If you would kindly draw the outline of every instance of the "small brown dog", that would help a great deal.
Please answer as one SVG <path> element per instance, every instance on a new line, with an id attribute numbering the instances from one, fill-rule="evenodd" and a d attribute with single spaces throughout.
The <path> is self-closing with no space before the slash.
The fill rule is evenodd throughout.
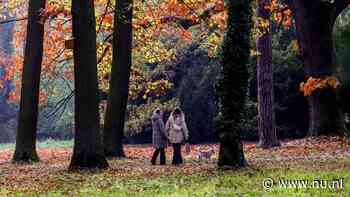
<path id="1" fill-rule="evenodd" d="M 198 153 L 198 160 L 200 160 L 200 161 L 204 159 L 209 160 L 211 160 L 213 153 L 214 155 L 214 150 L 210 149 L 211 150 L 205 151 L 200 150 Z"/>

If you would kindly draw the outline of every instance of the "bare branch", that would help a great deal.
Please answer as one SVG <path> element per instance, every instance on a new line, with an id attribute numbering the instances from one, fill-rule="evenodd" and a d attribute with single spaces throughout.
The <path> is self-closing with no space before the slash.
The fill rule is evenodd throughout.
<path id="1" fill-rule="evenodd" d="M 15 18 L 6 20 L 0 21 L 0 25 L 3 25 L 4 24 L 16 22 L 26 20 L 29 18 L 27 17 L 23 17 L 25 18 Z"/>

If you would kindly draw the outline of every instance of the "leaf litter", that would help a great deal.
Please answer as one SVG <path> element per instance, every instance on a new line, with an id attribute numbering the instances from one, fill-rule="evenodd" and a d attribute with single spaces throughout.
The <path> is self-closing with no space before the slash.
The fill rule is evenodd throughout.
<path id="1" fill-rule="evenodd" d="M 185 164 L 179 167 L 170 165 L 172 152 L 170 146 L 166 151 L 168 165 L 162 166 L 158 165 L 152 166 L 149 161 L 153 152 L 151 145 L 125 145 L 125 154 L 131 157 L 120 160 L 109 160 L 110 168 L 104 171 L 96 172 L 80 171 L 82 172 L 70 172 L 67 170 L 71 155 L 71 149 L 65 148 L 55 148 L 39 149 L 38 153 L 42 161 L 31 165 L 21 165 L 11 163 L 11 158 L 13 154 L 13 150 L 7 149 L 0 151 L 0 187 L 10 193 L 20 192 L 23 193 L 45 193 L 63 188 L 68 191 L 78 188 L 91 180 L 95 179 L 99 188 L 107 188 L 113 185 L 114 180 L 126 180 L 133 178 L 147 179 L 168 176 L 181 176 L 197 174 L 214 174 L 218 171 L 216 164 L 219 148 L 219 144 L 204 144 L 200 145 L 191 145 L 191 152 L 184 154 Z M 256 143 L 248 142 L 244 144 L 244 151 L 251 169 L 268 168 L 272 168 L 276 166 L 287 169 L 294 168 L 301 168 L 313 170 L 328 169 L 350 169 L 350 142 L 345 138 L 330 136 L 322 136 L 322 137 L 283 141 L 281 146 L 276 148 L 266 149 L 259 148 Z M 212 149 L 214 152 L 211 159 L 205 160 L 199 160 L 198 155 L 200 151 L 207 151 Z"/>

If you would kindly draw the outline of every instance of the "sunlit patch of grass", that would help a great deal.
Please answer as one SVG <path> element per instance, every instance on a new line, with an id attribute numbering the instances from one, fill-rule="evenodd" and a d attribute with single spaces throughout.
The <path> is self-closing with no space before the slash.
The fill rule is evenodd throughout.
<path id="1" fill-rule="evenodd" d="M 56 176 L 52 181 L 56 182 L 60 181 L 60 186 L 51 191 L 40 194 L 43 196 L 51 196 L 55 197 L 68 196 L 81 196 L 85 197 L 94 196 L 139 197 L 188 197 L 196 196 L 200 197 L 209 196 L 253 196 L 347 196 L 350 192 L 350 172 L 345 169 L 340 169 L 336 171 L 330 170 L 322 170 L 316 171 L 312 170 L 289 168 L 284 168 L 284 166 L 271 166 L 264 168 L 248 168 L 236 171 L 221 171 L 216 169 L 203 173 L 195 173 L 192 175 L 185 175 L 180 171 L 174 174 L 155 177 L 132 177 L 122 178 L 112 175 L 110 170 L 100 172 L 95 174 L 91 173 L 64 173 L 60 176 Z M 334 180 L 333 179 L 344 178 L 344 187 L 339 189 L 327 188 L 320 189 L 310 188 L 283 188 L 279 187 L 277 181 L 281 179 L 306 180 Z M 270 177 L 275 180 L 275 184 L 269 189 L 263 188 L 263 181 Z M 39 193 L 27 193 L 21 196 L 35 196 Z M 346 162 L 350 165 L 350 160 Z M 20 196 L 22 194 L 13 194 Z"/>
<path id="2" fill-rule="evenodd" d="M 216 159 L 199 161 L 195 156 L 196 150 L 194 154 L 185 156 L 185 166 L 174 167 L 169 164 L 171 159 L 170 154 L 166 166 L 152 166 L 149 160 L 153 149 L 147 146 L 138 147 L 130 146 L 125 147 L 130 158 L 119 160 L 109 159 L 110 169 L 96 172 L 68 172 L 67 168 L 69 164 L 70 152 L 73 142 L 67 141 L 46 140 L 38 143 L 43 161 L 35 165 L 25 166 L 14 165 L 6 162 L 0 167 L 0 173 L 4 173 L 0 180 L 0 196 L 88 196 L 102 196 L 169 197 L 177 197 L 196 196 L 200 197 L 211 196 L 290 196 L 349 196 L 350 190 L 350 159 L 349 154 L 339 154 L 335 157 L 322 157 L 322 155 L 334 155 L 334 149 L 326 149 L 317 157 L 287 157 L 289 148 L 282 147 L 273 151 L 276 157 L 269 157 L 270 152 L 260 149 L 252 148 L 246 151 L 249 167 L 236 171 L 221 171 L 216 168 Z M 343 178 L 344 182 L 343 188 L 336 189 L 332 188 L 283 188 L 278 185 L 280 180 L 335 180 Z M 275 184 L 269 189 L 263 188 L 263 181 L 268 178 L 272 178 Z M 292 155 L 297 156 L 299 152 L 298 148 Z M 10 151 L 3 151 L 5 157 Z M 10 147 L 13 145 L 4 145 Z"/>
<path id="3" fill-rule="evenodd" d="M 15 145 L 14 143 L 0 143 L 0 150 L 10 149 L 14 149 Z"/>
<path id="4" fill-rule="evenodd" d="M 72 148 L 73 146 L 73 140 L 63 140 L 45 139 L 47 140 L 39 141 L 37 143 L 37 147 L 40 149 L 60 148 Z M 1 144 L 0 142 L 0 151 L 3 150 L 7 149 L 14 150 L 15 146 L 15 143 L 9 143 Z"/>
<path id="5" fill-rule="evenodd" d="M 58 140 L 50 139 L 46 139 L 46 140 L 38 142 L 37 147 L 40 148 L 44 149 L 51 148 L 72 148 L 73 146 L 73 140 Z"/>
<path id="6" fill-rule="evenodd" d="M 181 174 L 153 179 L 151 178 L 122 180 L 118 180 L 109 187 L 102 189 L 97 182 L 91 182 L 87 184 L 81 189 L 74 192 L 73 195 L 80 196 L 93 196 L 97 195 L 102 196 L 147 196 L 151 197 L 156 196 L 162 197 L 169 196 L 177 197 L 184 196 L 269 196 L 347 196 L 350 186 L 347 182 L 343 189 L 293 189 L 279 188 L 276 184 L 275 188 L 268 190 L 264 189 L 262 185 L 263 180 L 268 177 L 272 177 L 277 180 L 281 178 L 290 179 L 300 179 L 309 180 L 320 179 L 329 180 L 340 177 L 349 180 L 350 173 L 346 172 L 312 172 L 292 170 L 288 171 L 282 169 L 276 170 L 261 170 L 245 169 L 235 172 L 223 172 L 217 171 L 212 174 L 199 174 L 188 176 L 182 176 Z"/>

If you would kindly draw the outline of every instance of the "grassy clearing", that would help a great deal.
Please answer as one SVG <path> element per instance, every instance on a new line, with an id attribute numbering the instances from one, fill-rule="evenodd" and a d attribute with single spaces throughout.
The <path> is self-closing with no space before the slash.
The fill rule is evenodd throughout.
<path id="1" fill-rule="evenodd" d="M 346 141 L 337 138 L 329 139 L 319 139 L 313 140 L 299 140 L 284 142 L 282 147 L 266 150 L 258 148 L 253 144 L 245 144 L 245 152 L 250 167 L 236 171 L 221 171 L 216 168 L 218 145 L 195 145 L 190 154 L 185 156 L 186 164 L 180 167 L 174 167 L 170 165 L 162 166 L 153 166 L 148 162 L 153 150 L 150 146 L 125 146 L 125 152 L 133 158 L 121 160 L 110 160 L 110 169 L 98 172 L 68 172 L 67 169 L 71 155 L 72 141 L 63 142 L 51 141 L 39 143 L 39 154 L 42 162 L 31 165 L 16 165 L 11 163 L 12 150 L 4 148 L 0 153 L 0 196 L 75 196 L 88 197 L 92 196 L 165 197 L 193 197 L 216 196 L 220 197 L 251 196 L 350 196 L 350 146 Z M 215 150 L 214 161 L 197 161 L 196 156 L 196 151 L 211 148 Z M 300 180 L 309 181 L 305 189 L 303 184 L 291 185 L 287 188 L 280 186 L 279 180 Z M 313 180 L 327 180 L 331 184 L 324 188 L 312 188 Z M 263 181 L 268 178 L 272 178 L 274 183 L 270 189 L 263 188 Z M 342 188 L 334 188 L 331 181 L 343 179 Z M 171 149 L 167 149 L 168 164 L 171 154 Z"/>
<path id="2" fill-rule="evenodd" d="M 111 171 L 106 171 L 95 174 L 65 173 L 55 177 L 50 177 L 50 181 L 60 183 L 60 187 L 54 189 L 40 194 L 36 192 L 18 193 L 12 193 L 11 195 L 16 196 L 82 196 L 86 197 L 95 196 L 138 197 L 172 197 L 195 196 L 201 197 L 208 196 L 293 196 L 349 196 L 350 192 L 350 185 L 348 181 L 350 177 L 349 169 L 329 170 L 333 167 L 327 165 L 338 165 L 329 163 L 322 166 L 323 170 L 311 170 L 286 169 L 282 167 L 270 168 L 261 168 L 257 169 L 251 168 L 244 169 L 237 171 L 221 171 L 214 169 L 208 171 L 204 173 L 197 173 L 190 175 L 185 175 L 181 172 L 177 172 L 167 176 L 135 177 L 116 178 Z M 316 179 L 331 180 L 344 178 L 345 182 L 344 187 L 340 189 L 327 188 L 321 189 L 287 188 L 280 188 L 277 183 L 271 189 L 267 190 L 261 185 L 267 177 L 271 177 L 276 180 L 281 179 L 306 180 L 310 181 Z M 343 164 L 349 165 L 350 161 L 340 161 L 340 166 Z M 1 195 L 10 195 L 10 194 L 3 190 Z M 113 163 L 117 165 L 119 161 Z"/>
<path id="3" fill-rule="evenodd" d="M 40 141 L 37 145 L 37 147 L 40 148 L 44 149 L 57 148 L 73 148 L 73 140 L 69 140 L 59 141 L 52 139 L 46 139 L 48 140 Z"/>
<path id="4" fill-rule="evenodd" d="M 349 174 L 344 175 L 343 172 L 337 173 L 326 172 L 322 173 L 299 171 L 287 171 L 279 169 L 271 170 L 254 171 L 249 169 L 236 172 L 217 172 L 211 175 L 200 175 L 163 177 L 155 179 L 140 179 L 114 182 L 109 188 L 101 189 L 100 183 L 92 182 L 86 185 L 81 189 L 75 192 L 69 194 L 76 196 L 150 196 L 172 196 L 176 197 L 187 196 L 267 196 L 347 196 L 350 192 L 350 186 L 348 183 L 344 189 L 339 190 L 329 189 L 284 189 L 274 188 L 268 191 L 262 187 L 262 181 L 267 177 L 282 177 L 286 178 L 311 180 L 320 178 L 329 180 L 340 177 L 349 179 Z M 55 193 L 64 197 L 65 193 Z"/>
<path id="5" fill-rule="evenodd" d="M 37 148 L 42 149 L 60 148 L 72 148 L 73 146 L 73 140 L 64 140 L 60 141 L 52 139 L 47 139 L 43 141 L 39 141 L 37 144 Z M 1 144 L 0 142 L 0 151 L 3 150 L 7 149 L 14 150 L 15 146 L 15 144 L 13 143 L 9 143 Z"/>

